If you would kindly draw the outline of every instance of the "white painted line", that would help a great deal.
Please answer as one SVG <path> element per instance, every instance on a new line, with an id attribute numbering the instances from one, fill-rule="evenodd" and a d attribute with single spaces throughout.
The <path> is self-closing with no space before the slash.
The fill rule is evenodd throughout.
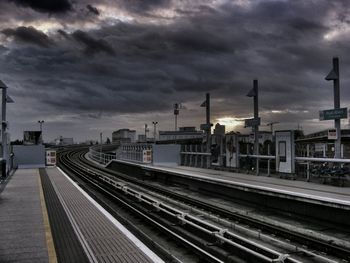
<path id="1" fill-rule="evenodd" d="M 74 217 L 70 211 L 65 201 L 57 187 L 54 181 L 55 180 L 50 180 L 55 191 L 70 221 L 74 231 L 80 242 L 84 250 L 86 255 L 91 263 L 98 263 L 98 262 L 89 245 L 87 241 L 81 231 Z"/>
<path id="2" fill-rule="evenodd" d="M 112 222 L 120 231 L 130 239 L 133 243 L 155 263 L 164 263 L 164 261 L 160 258 L 151 250 L 127 229 L 106 210 L 92 198 L 79 186 L 62 170 L 58 167 L 57 167 L 60 172 L 82 193 L 94 206 Z"/>

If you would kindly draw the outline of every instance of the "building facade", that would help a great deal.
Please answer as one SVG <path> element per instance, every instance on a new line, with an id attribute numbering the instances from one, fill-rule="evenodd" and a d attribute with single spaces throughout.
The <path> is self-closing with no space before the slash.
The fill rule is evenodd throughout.
<path id="1" fill-rule="evenodd" d="M 113 132 L 112 135 L 112 143 L 134 143 L 136 138 L 136 132 L 135 130 L 125 129 L 120 129 L 118 130 Z"/>
<path id="2" fill-rule="evenodd" d="M 179 131 L 159 131 L 159 141 L 174 141 L 174 140 L 178 141 L 182 140 L 191 139 L 203 138 L 204 133 L 201 131 L 197 131 L 195 127 L 181 127 L 180 126 Z"/>

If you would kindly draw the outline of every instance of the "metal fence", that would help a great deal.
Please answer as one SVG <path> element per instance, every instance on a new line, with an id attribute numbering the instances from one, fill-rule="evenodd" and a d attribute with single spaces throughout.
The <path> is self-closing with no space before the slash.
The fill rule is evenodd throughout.
<path id="1" fill-rule="evenodd" d="M 181 165 L 186 166 L 198 167 L 203 168 L 209 168 L 210 166 L 211 155 L 210 151 L 207 150 L 207 146 L 205 145 L 182 145 L 180 155 L 181 153 Z"/>
<path id="2" fill-rule="evenodd" d="M 122 160 L 141 163 L 148 163 L 152 162 L 152 154 L 149 152 L 147 152 L 147 158 L 145 158 L 145 151 L 152 151 L 152 144 L 123 144 L 116 146 L 107 145 L 99 146 L 101 145 L 90 147 L 89 150 L 89 157 L 93 160 L 100 163 L 105 165 L 112 160 Z M 112 151 L 112 153 L 104 153 L 107 151 Z"/>
<path id="3" fill-rule="evenodd" d="M 152 162 L 152 144 L 123 144 L 118 151 L 118 158 L 116 159 L 124 160 L 141 163 L 148 163 Z M 149 157 L 145 159 L 145 154 L 147 151 L 147 157 Z"/>
<path id="4" fill-rule="evenodd" d="M 96 147 L 90 147 L 89 152 L 89 157 L 93 160 L 100 163 L 105 165 L 112 160 L 116 159 L 116 154 L 106 153 L 100 150 L 96 150 Z"/>

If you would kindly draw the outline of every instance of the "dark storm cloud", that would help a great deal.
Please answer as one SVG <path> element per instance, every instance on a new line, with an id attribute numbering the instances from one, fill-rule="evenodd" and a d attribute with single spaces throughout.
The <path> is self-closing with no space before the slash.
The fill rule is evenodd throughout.
<path id="1" fill-rule="evenodd" d="M 86 6 L 86 7 L 89 12 L 93 14 L 98 16 L 100 14 L 99 10 L 95 7 L 89 4 Z"/>
<path id="2" fill-rule="evenodd" d="M 105 53 L 109 55 L 115 55 L 115 52 L 113 48 L 106 40 L 102 39 L 96 39 L 91 36 L 87 33 L 80 30 L 76 30 L 72 35 L 73 38 L 78 42 L 84 45 L 86 54 L 93 54 L 101 52 Z"/>
<path id="3" fill-rule="evenodd" d="M 204 114 L 198 105 L 203 101 L 207 91 L 211 93 L 213 118 L 225 116 L 248 117 L 252 115 L 252 99 L 245 96 L 252 86 L 252 79 L 259 78 L 260 106 L 264 123 L 270 121 L 307 123 L 310 119 L 317 118 L 318 110 L 332 108 L 332 84 L 323 80 L 331 67 L 331 59 L 334 54 L 340 56 L 342 95 L 343 102 L 350 102 L 350 92 L 343 88 L 350 85 L 350 59 L 348 55 L 349 36 L 342 34 L 333 40 L 327 40 L 324 36 L 333 30 L 339 29 L 340 18 L 332 16 L 342 10 L 342 20 L 349 16 L 350 3 L 339 1 L 253 1 L 244 7 L 229 1 L 222 5 L 199 5 L 195 8 L 176 7 L 177 17 L 172 19 L 144 23 L 140 20 L 129 22 L 99 22 L 105 13 L 95 16 L 89 16 L 96 29 L 73 31 L 66 23 L 64 29 L 45 37 L 39 33 L 42 44 L 35 43 L 34 38 L 25 42 L 35 44 L 40 48 L 27 45 L 0 48 L 0 65 L 6 65 L 2 74 L 10 80 L 15 78 L 21 88 L 13 90 L 15 96 L 22 98 L 33 98 L 37 102 L 33 107 L 39 112 L 61 113 L 103 117 L 109 115 L 132 114 L 136 116 L 152 116 L 157 112 L 169 115 L 161 121 L 168 122 L 172 113 L 172 104 L 176 102 L 186 103 L 188 109 L 181 112 L 183 120 L 188 119 L 189 125 L 200 123 Z M 129 16 L 138 11 L 137 17 L 149 18 L 149 12 L 158 8 L 170 8 L 175 6 L 175 1 L 126 1 L 120 1 Z M 16 29 L 11 29 L 6 35 L 22 41 L 16 34 Z M 82 18 L 73 17 L 68 20 L 79 24 Z M 87 5 L 92 3 L 88 1 L 81 3 L 85 14 Z M 115 1 L 102 1 L 107 6 Z M 52 41 L 55 45 L 46 45 L 47 40 Z M 84 54 L 76 51 L 82 47 Z"/>
<path id="4" fill-rule="evenodd" d="M 8 28 L 1 31 L 5 36 L 9 37 L 13 37 L 16 41 L 21 42 L 28 43 L 36 45 L 47 48 L 51 46 L 53 43 L 46 34 L 41 31 L 34 29 L 36 28 L 30 27 L 26 27 L 23 26 L 19 27 L 15 28 L 17 29 L 12 29 Z"/>
<path id="5" fill-rule="evenodd" d="M 40 12 L 51 13 L 51 14 L 56 13 L 63 13 L 71 10 L 72 9 L 72 5 L 70 1 L 68 0 L 7 0 L 7 1 L 16 3 L 16 4 L 20 6 L 32 8 L 32 9 Z"/>
<path id="6" fill-rule="evenodd" d="M 148 1 L 140 0 L 118 0 L 119 4 L 126 9 L 132 12 L 139 13 L 144 13 L 156 8 L 162 8 L 170 6 L 172 2 L 172 0 L 146 0 Z"/>

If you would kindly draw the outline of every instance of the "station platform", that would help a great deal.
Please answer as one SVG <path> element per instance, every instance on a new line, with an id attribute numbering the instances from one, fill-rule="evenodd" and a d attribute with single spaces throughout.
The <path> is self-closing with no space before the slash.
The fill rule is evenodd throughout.
<path id="1" fill-rule="evenodd" d="M 163 262 L 159 257 L 123 226 L 110 214 L 94 200 L 82 189 L 58 168 L 49 168 L 45 169 L 18 169 L 8 181 L 0 194 L 0 262 L 115 262 Z"/>
<path id="2" fill-rule="evenodd" d="M 230 187 L 241 190 L 254 192 L 266 195 L 278 196 L 284 198 L 319 204 L 327 206 L 350 210 L 350 187 L 339 187 L 335 186 L 318 184 L 309 182 L 290 180 L 280 178 L 263 176 L 224 171 L 183 166 L 167 166 L 143 164 L 119 160 L 114 160 L 110 163 L 115 162 L 122 164 L 140 167 L 145 170 L 182 177 L 189 178 L 200 181 L 230 185 Z"/>

